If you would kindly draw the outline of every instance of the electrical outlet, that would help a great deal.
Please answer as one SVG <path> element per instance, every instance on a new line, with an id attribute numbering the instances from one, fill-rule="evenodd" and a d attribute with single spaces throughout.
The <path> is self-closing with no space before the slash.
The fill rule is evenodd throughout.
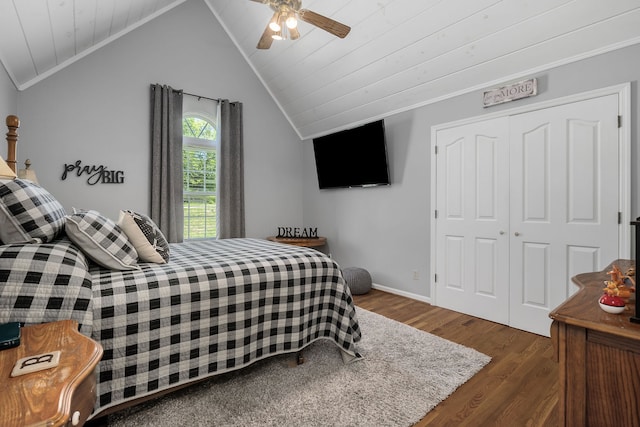
<path id="1" fill-rule="evenodd" d="M 419 272 L 417 270 L 413 270 L 413 280 L 419 280 Z"/>

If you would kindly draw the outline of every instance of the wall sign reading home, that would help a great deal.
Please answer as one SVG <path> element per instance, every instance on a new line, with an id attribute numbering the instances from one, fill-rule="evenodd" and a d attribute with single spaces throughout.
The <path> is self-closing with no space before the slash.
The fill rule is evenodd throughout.
<path id="1" fill-rule="evenodd" d="M 87 176 L 86 181 L 88 185 L 94 185 L 99 183 L 104 184 L 120 184 L 124 183 L 124 171 L 109 170 L 107 166 L 101 165 L 82 165 L 81 160 L 77 160 L 75 163 L 65 164 L 61 180 L 65 180 L 69 174 L 79 177 Z"/>

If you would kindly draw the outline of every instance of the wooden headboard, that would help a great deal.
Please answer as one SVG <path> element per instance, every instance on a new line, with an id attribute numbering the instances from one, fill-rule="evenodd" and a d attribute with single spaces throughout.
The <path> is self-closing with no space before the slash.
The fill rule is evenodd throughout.
<path id="1" fill-rule="evenodd" d="M 8 130 L 6 135 L 7 145 L 7 157 L 5 160 L 9 167 L 15 172 L 17 172 L 16 163 L 17 156 L 16 151 L 16 144 L 18 139 L 18 135 L 17 130 L 20 125 L 20 121 L 18 117 L 14 115 L 9 115 L 6 119 L 6 123 Z"/>

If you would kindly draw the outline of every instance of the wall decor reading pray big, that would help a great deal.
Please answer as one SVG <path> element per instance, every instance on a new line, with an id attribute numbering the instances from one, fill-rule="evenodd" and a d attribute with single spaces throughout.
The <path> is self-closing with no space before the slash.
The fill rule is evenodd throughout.
<path id="1" fill-rule="evenodd" d="M 74 174 L 79 177 L 83 175 L 87 175 L 87 185 L 94 185 L 99 183 L 106 184 L 120 184 L 124 183 L 124 171 L 109 170 L 107 166 L 101 165 L 95 166 L 97 165 L 82 165 L 81 160 L 77 160 L 75 163 L 69 164 L 65 164 L 63 173 L 60 180 L 66 180 L 68 173 Z"/>

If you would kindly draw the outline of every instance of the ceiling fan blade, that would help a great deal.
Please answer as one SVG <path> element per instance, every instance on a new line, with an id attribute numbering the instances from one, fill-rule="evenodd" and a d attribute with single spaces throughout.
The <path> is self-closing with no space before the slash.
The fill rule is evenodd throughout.
<path id="1" fill-rule="evenodd" d="M 347 36 L 350 31 L 350 27 L 329 18 L 306 9 L 302 9 L 298 11 L 298 15 L 301 20 L 316 26 L 338 37 L 343 38 Z"/>
<path id="2" fill-rule="evenodd" d="M 297 27 L 295 28 L 288 28 L 289 33 L 289 37 L 291 40 L 295 40 L 299 38 L 300 36 L 300 34 L 297 28 Z"/>
<path id="3" fill-rule="evenodd" d="M 257 45 L 257 49 L 269 49 L 271 46 L 274 39 L 273 39 L 272 35 L 274 34 L 270 27 L 269 28 L 269 24 L 268 23 Z M 275 18 L 275 13 L 274 16 Z"/>

